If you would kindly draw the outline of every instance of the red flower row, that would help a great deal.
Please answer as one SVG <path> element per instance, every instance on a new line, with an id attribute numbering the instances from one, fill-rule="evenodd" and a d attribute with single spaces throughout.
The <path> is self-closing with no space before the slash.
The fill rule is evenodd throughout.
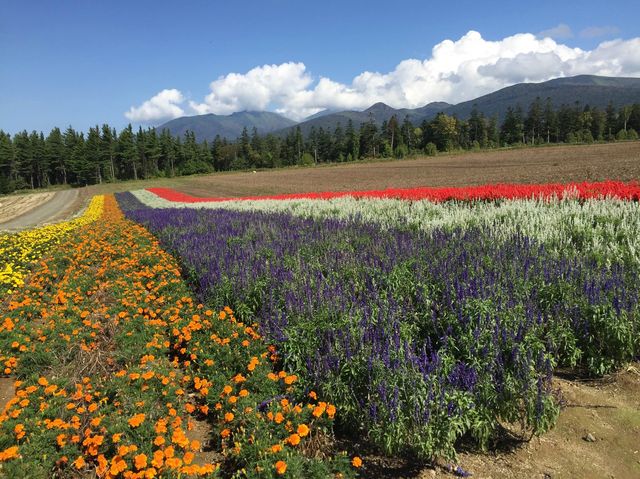
<path id="1" fill-rule="evenodd" d="M 207 198 L 196 197 L 167 188 L 148 188 L 149 191 L 164 199 L 175 202 L 195 203 L 200 202 L 215 202 L 235 200 L 266 200 L 309 199 L 329 199 L 350 196 L 360 198 L 364 197 L 373 198 L 392 198 L 408 200 L 428 200 L 436 202 L 451 200 L 479 200 L 544 198 L 569 196 L 583 199 L 609 197 L 626 200 L 638 201 L 640 197 L 640 184 L 634 181 L 628 183 L 616 181 L 605 181 L 593 183 L 584 182 L 580 183 L 519 184 L 499 184 L 463 187 L 442 187 L 438 188 L 428 187 L 359 191 L 323 192 L 230 198 L 215 197 Z"/>

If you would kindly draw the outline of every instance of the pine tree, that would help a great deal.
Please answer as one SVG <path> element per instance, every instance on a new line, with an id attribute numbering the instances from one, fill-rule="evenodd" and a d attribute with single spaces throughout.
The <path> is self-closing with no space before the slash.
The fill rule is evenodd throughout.
<path id="1" fill-rule="evenodd" d="M 131 124 L 130 124 L 121 131 L 118 138 L 117 157 L 122 166 L 122 178 L 138 180 L 138 152 L 134 140 L 134 136 Z"/>
<path id="2" fill-rule="evenodd" d="M 117 146 L 117 135 L 115 129 L 111 129 L 108 124 L 103 124 L 101 134 L 101 148 L 102 156 L 101 160 L 102 166 L 105 172 L 108 172 L 108 179 L 113 182 L 117 179 L 115 162 Z"/>
<path id="3" fill-rule="evenodd" d="M 13 144 L 11 136 L 0 129 L 0 194 L 6 194 L 14 191 L 15 187 L 15 181 L 17 173 L 15 166 L 15 158 Z"/>

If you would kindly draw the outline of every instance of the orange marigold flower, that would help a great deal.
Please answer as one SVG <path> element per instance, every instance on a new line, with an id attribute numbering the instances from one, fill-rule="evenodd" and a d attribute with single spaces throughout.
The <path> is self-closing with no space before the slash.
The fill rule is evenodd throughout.
<path id="1" fill-rule="evenodd" d="M 328 404 L 326 409 L 327 415 L 330 417 L 328 418 L 332 418 L 335 416 L 336 412 L 336 408 L 334 405 L 330 404 Z"/>
<path id="2" fill-rule="evenodd" d="M 81 456 L 79 456 L 73 463 L 74 466 L 79 470 L 83 469 L 86 465 L 86 463 L 83 457 Z"/>
<path id="3" fill-rule="evenodd" d="M 299 444 L 301 440 L 300 436 L 298 434 L 294 433 L 289 436 L 289 438 L 287 438 L 287 442 L 292 446 L 295 446 Z"/>
<path id="4" fill-rule="evenodd" d="M 315 406 L 312 413 L 315 417 L 319 417 L 325 412 L 326 408 L 326 404 L 322 402 L 319 405 Z"/>
<path id="5" fill-rule="evenodd" d="M 135 466 L 138 470 L 146 468 L 147 464 L 147 456 L 144 454 L 139 454 L 134 457 L 134 464 Z"/>
<path id="6" fill-rule="evenodd" d="M 277 453 L 281 451 L 282 451 L 282 445 L 280 444 L 276 444 L 270 447 L 272 453 Z"/>
<path id="7" fill-rule="evenodd" d="M 130 426 L 135 428 L 137 427 L 144 422 L 146 416 L 144 413 L 140 413 L 135 415 L 128 420 L 128 422 Z"/>
<path id="8" fill-rule="evenodd" d="M 358 468 L 362 466 L 362 460 L 360 457 L 356 456 L 352 459 L 351 464 L 354 466 L 352 467 Z"/>
<path id="9" fill-rule="evenodd" d="M 19 450 L 18 446 L 12 446 L 2 451 L 0 451 L 0 462 L 7 461 L 18 457 L 19 455 Z"/>
<path id="10" fill-rule="evenodd" d="M 165 462 L 166 466 L 170 469 L 178 469 L 182 464 L 182 460 L 178 458 L 173 457 L 172 458 L 168 458 Z"/>
<path id="11" fill-rule="evenodd" d="M 164 454 L 162 450 L 156 450 L 154 453 L 153 458 L 151 462 L 152 466 L 153 466 L 158 469 L 162 467 L 164 463 Z"/>
<path id="12" fill-rule="evenodd" d="M 286 472 L 287 468 L 287 463 L 284 461 L 280 460 L 276 462 L 274 466 L 276 471 L 278 475 L 282 475 Z"/>
<path id="13" fill-rule="evenodd" d="M 309 427 L 305 424 L 300 424 L 297 428 L 297 432 L 299 436 L 304 437 L 308 435 L 310 431 Z"/>
<path id="14" fill-rule="evenodd" d="M 227 428 L 226 428 L 222 430 L 220 434 L 222 438 L 226 438 L 230 436 L 231 431 Z"/>
<path id="15" fill-rule="evenodd" d="M 233 421 L 234 417 L 235 417 L 233 413 L 229 412 L 227 412 L 224 416 L 225 422 L 229 422 Z"/>
<path id="16" fill-rule="evenodd" d="M 125 462 L 123 458 L 117 456 L 112 459 L 111 464 L 109 471 L 113 476 L 116 476 L 121 472 L 125 471 L 128 467 L 127 463 Z"/>

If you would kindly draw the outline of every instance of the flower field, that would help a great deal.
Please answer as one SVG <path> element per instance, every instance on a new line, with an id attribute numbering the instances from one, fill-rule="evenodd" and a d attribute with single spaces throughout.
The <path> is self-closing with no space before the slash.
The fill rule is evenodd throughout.
<path id="1" fill-rule="evenodd" d="M 0 297 L 11 293 L 12 289 L 23 285 L 25 277 L 28 273 L 30 264 L 39 259 L 46 253 L 56 246 L 75 229 L 93 222 L 99 218 L 102 211 L 103 196 L 96 196 L 92 200 L 84 214 L 79 218 L 34 229 L 14 234 L 0 234 Z"/>
<path id="2" fill-rule="evenodd" d="M 551 385 L 552 373 L 562 367 L 590 376 L 605 375 L 640 355 L 640 208 L 637 183 L 607 183 L 399 190 L 203 200 L 162 188 L 95 198 L 83 218 L 56 226 L 59 233 L 35 231 L 0 238 L 6 251 L 16 251 L 6 263 L 21 271 L 20 281 L 7 281 L 0 304 L 0 358 L 4 375 L 15 379 L 15 396 L 0 413 L 0 477 L 234 477 L 349 478 L 363 466 L 360 457 L 339 451 L 333 436 L 361 437 L 386 453 L 452 461 L 462 443 L 486 448 L 505 430 L 522 437 L 543 433 L 555 425 L 561 404 Z"/>
<path id="3" fill-rule="evenodd" d="M 524 433 L 542 433 L 555 423 L 559 407 L 550 387 L 551 374 L 558 367 L 578 368 L 592 375 L 603 375 L 639 354 L 638 294 L 640 219 L 636 184 L 608 183 L 582 185 L 448 189 L 440 201 L 398 199 L 387 195 L 336 196 L 327 193 L 282 198 L 196 201 L 181 194 L 157 189 L 120 195 L 119 201 L 129 217 L 147 226 L 180 261 L 186 278 L 204 303 L 228 304 L 244 319 L 257 320 L 264 335 L 279 346 L 286 367 L 300 376 L 306 387 L 318 390 L 338 406 L 340 426 L 349 431 L 360 431 L 389 453 L 413 452 L 423 457 L 454 457 L 457 442 L 470 437 L 483 447 L 507 424 L 522 424 Z M 500 190 L 513 199 L 497 199 Z"/>
<path id="4" fill-rule="evenodd" d="M 336 408 L 313 391 L 301 390 L 299 378 L 278 368 L 278 356 L 261 337 L 255 326 L 236 319 L 230 308 L 213 311 L 197 304 L 181 277 L 175 260 L 161 250 L 152 234 L 124 219 L 112 196 L 106 198 L 100 219 L 91 226 L 81 226 L 38 264 L 28 282 L 13 293 L 3 307 L 0 329 L 0 351 L 5 375 L 16 377 L 15 396 L 0 413 L 0 475 L 11 477 L 75 477 L 91 475 L 113 478 L 227 476 L 242 470 L 245 477 L 351 477 L 359 459 L 319 448 L 329 442 Z M 196 422 L 207 424 L 211 443 L 206 446 L 221 452 L 219 462 L 202 462 L 203 442 L 190 438 Z"/>

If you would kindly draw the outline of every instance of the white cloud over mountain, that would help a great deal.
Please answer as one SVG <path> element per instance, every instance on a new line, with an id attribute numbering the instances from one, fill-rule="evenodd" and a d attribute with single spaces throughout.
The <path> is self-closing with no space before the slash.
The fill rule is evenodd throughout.
<path id="1" fill-rule="evenodd" d="M 185 100 L 183 95 L 178 89 L 164 89 L 138 107 L 131 107 L 124 115 L 132 121 L 142 123 L 151 122 L 155 122 L 163 119 L 180 117 L 185 115 L 185 111 L 180 106 Z"/>
<path id="2" fill-rule="evenodd" d="M 277 65 L 258 66 L 245 73 L 231 73 L 220 77 L 209 84 L 210 92 L 201 102 L 186 99 L 178 89 L 164 90 L 137 107 L 132 107 L 124 115 L 132 121 L 143 123 L 156 123 L 188 114 L 202 114 L 207 113 L 226 114 L 246 110 L 273 110 L 297 120 L 322 110 L 363 109 L 380 100 L 396 108 L 404 107 L 415 108 L 433 101 L 456 103 L 474 98 L 513 84 L 526 81 L 537 82 L 559 77 L 586 74 L 613 76 L 640 76 L 640 38 L 614 40 L 601 43 L 593 50 L 584 50 L 567 46 L 548 36 L 525 33 L 513 35 L 497 41 L 485 40 L 477 31 L 470 31 L 456 41 L 445 40 L 433 47 L 430 57 L 423 60 L 409 59 L 401 61 L 392 72 L 382 73 L 364 71 L 347 84 L 324 77 L 314 78 L 303 63 L 288 62 Z M 559 28 L 566 34 L 570 29 Z"/>

